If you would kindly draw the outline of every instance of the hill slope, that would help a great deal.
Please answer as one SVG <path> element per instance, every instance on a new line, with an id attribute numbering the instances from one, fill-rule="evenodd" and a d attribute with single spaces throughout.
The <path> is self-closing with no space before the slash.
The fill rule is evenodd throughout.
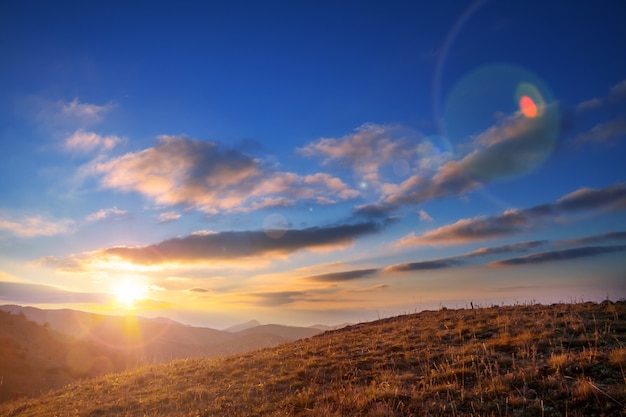
<path id="1" fill-rule="evenodd" d="M 22 315 L 14 315 L 0 310 L 0 403 L 13 397 L 38 395 L 42 391 L 48 391 L 52 388 L 58 388 L 81 378 L 90 377 L 125 369 L 132 365 L 130 358 L 118 352 L 114 352 L 92 343 L 78 340 L 70 336 L 59 333 L 47 327 L 31 321 Z"/>
<path id="2" fill-rule="evenodd" d="M 509 415 L 545 416 L 622 415 L 626 410 L 626 302 L 599 304 L 532 305 L 466 310 L 429 311 L 362 324 L 261 351 L 215 359 L 191 359 L 98 378 L 73 385 L 35 400 L 15 402 L 0 408 L 0 415 L 27 416 L 48 415 L 52 410 L 59 415 L 197 416 L 256 415 L 338 416 Z"/>

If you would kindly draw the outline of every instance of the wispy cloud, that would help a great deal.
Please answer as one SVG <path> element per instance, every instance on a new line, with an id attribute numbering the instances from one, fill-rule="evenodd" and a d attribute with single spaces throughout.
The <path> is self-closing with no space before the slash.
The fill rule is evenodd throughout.
<path id="1" fill-rule="evenodd" d="M 249 294 L 257 304 L 268 307 L 273 307 L 280 306 L 293 303 L 305 299 L 307 295 L 307 291 L 280 291 L 276 292 L 267 292 L 253 293 Z"/>
<path id="2" fill-rule="evenodd" d="M 435 220 L 424 210 L 422 209 L 418 211 L 420 221 L 431 221 Z"/>
<path id="3" fill-rule="evenodd" d="M 309 157 L 321 157 L 324 165 L 331 165 L 352 170 L 365 187 L 378 187 L 384 182 L 380 172 L 382 167 L 386 165 L 399 177 L 403 177 L 409 174 L 411 168 L 410 163 L 419 156 L 425 157 L 434 157 L 438 152 L 432 147 L 428 148 L 416 146 L 424 140 L 424 136 L 415 130 L 404 126 L 396 125 L 381 125 L 366 123 L 358 128 L 352 133 L 339 138 L 323 138 L 298 149 L 299 154 Z M 421 152 L 425 155 L 417 155 Z"/>
<path id="4" fill-rule="evenodd" d="M 548 262 L 572 260 L 582 258 L 591 257 L 618 252 L 626 251 L 626 245 L 617 245 L 615 246 L 593 246 L 576 248 L 556 251 L 552 251 L 533 254 L 494 262 L 490 263 L 489 266 L 512 266 L 530 264 L 536 264 Z"/>
<path id="5" fill-rule="evenodd" d="M 602 142 L 607 143 L 612 141 L 613 139 L 626 137 L 626 120 L 622 118 L 619 118 L 598 124 L 589 130 L 581 133 L 571 140 L 576 144 L 581 144 L 591 142 Z"/>
<path id="6" fill-rule="evenodd" d="M 174 211 L 167 211 L 169 212 L 164 212 L 159 214 L 157 218 L 157 222 L 162 224 L 163 223 L 168 223 L 179 219 L 181 216 L 180 214 Z"/>
<path id="7" fill-rule="evenodd" d="M 70 136 L 65 139 L 64 145 L 67 150 L 83 153 L 87 153 L 99 150 L 109 151 L 119 144 L 123 142 L 123 139 L 117 136 L 111 135 L 105 137 L 93 132 L 88 132 L 82 129 L 78 129 Z"/>
<path id="8" fill-rule="evenodd" d="M 78 120 L 84 123 L 95 123 L 100 122 L 105 114 L 113 108 L 112 104 L 99 105 L 87 103 L 81 103 L 78 98 L 74 98 L 70 103 L 61 101 L 57 103 L 60 108 L 60 115 L 65 118 Z"/>
<path id="9" fill-rule="evenodd" d="M 467 219 L 462 219 L 452 224 L 440 227 L 426 232 L 421 235 L 417 235 L 413 232 L 395 242 L 395 246 L 402 247 L 430 244 L 457 244 L 509 236 L 534 229 L 539 222 L 553 220 L 562 215 L 573 214 L 586 211 L 626 210 L 626 184 L 617 184 L 606 188 L 598 189 L 582 188 L 564 196 L 555 202 L 535 206 L 530 208 L 509 210 L 497 215 L 486 217 L 478 217 Z"/>
<path id="10" fill-rule="evenodd" d="M 396 264 L 385 267 L 382 271 L 387 273 L 392 272 L 407 272 L 414 271 L 435 270 L 461 266 L 464 264 L 460 259 L 454 258 L 441 258 L 443 259 L 428 260 L 416 262 Z"/>
<path id="11" fill-rule="evenodd" d="M 403 247 L 428 244 L 457 244 L 507 236 L 527 230 L 529 227 L 529 219 L 523 214 L 515 210 L 505 211 L 502 215 L 487 217 L 478 217 L 470 219 L 462 219 L 450 225 L 440 227 L 429 231 L 419 236 L 412 233 L 397 241 L 395 245 L 399 247 Z"/>
<path id="12" fill-rule="evenodd" d="M 175 238 L 151 245 L 139 247 L 113 247 L 100 250 L 91 256 L 108 257 L 117 257 L 136 264 L 148 265 L 164 263 L 190 263 L 270 256 L 280 257 L 299 250 L 306 249 L 335 248 L 350 245 L 356 237 L 379 232 L 382 227 L 379 223 L 369 222 L 367 223 L 289 230 L 278 239 L 263 231 L 242 231 L 220 232 L 205 234 L 194 234 L 181 238 Z"/>
<path id="13" fill-rule="evenodd" d="M 52 220 L 46 219 L 42 215 L 24 216 L 18 218 L 12 217 L 5 213 L 0 212 L 0 230 L 4 230 L 16 236 L 29 238 L 41 236 L 49 236 L 72 233 L 75 230 L 76 224 L 73 220 L 69 219 Z"/>
<path id="14" fill-rule="evenodd" d="M 553 104 L 544 108 L 543 114 L 532 118 L 526 117 L 519 112 L 505 117 L 495 125 L 478 135 L 474 140 L 475 149 L 462 159 L 459 163 L 464 170 L 482 181 L 489 181 L 518 176 L 529 172 L 544 162 L 551 154 L 556 144 L 559 129 L 558 108 Z"/>
<path id="15" fill-rule="evenodd" d="M 91 171 L 101 176 L 101 183 L 103 187 L 140 193 L 153 199 L 159 205 L 169 206 L 181 204 L 207 213 L 230 212 L 243 212 L 271 207 L 292 205 L 303 200 L 311 200 L 321 204 L 326 204 L 359 196 L 358 191 L 352 190 L 339 179 L 326 174 L 317 174 L 302 176 L 288 172 L 277 172 L 260 161 L 238 151 L 221 147 L 214 143 L 199 141 L 179 136 L 160 136 L 157 146 L 109 160 L 95 162 Z"/>
<path id="16" fill-rule="evenodd" d="M 74 303 L 95 303 L 102 304 L 108 302 L 113 298 L 111 294 L 95 293 L 84 293 L 67 291 L 53 286 L 36 284 L 9 282 L 0 282 L 0 300 L 5 302 L 20 303 L 40 303 L 51 304 Z"/>
<path id="17" fill-rule="evenodd" d="M 372 268 L 368 269 L 362 269 L 338 272 L 334 272 L 315 275 L 304 277 L 302 279 L 310 281 L 321 282 L 340 282 L 354 280 L 369 277 L 379 271 L 377 268 Z"/>
<path id="18" fill-rule="evenodd" d="M 387 273 L 392 272 L 404 272 L 425 271 L 442 269 L 469 265 L 469 263 L 473 258 L 522 252 L 526 252 L 549 243 L 546 239 L 539 241 L 522 242 L 494 247 L 486 247 L 475 250 L 462 255 L 443 258 L 433 259 L 407 263 L 396 264 L 385 267 L 382 271 Z"/>
<path id="19" fill-rule="evenodd" d="M 416 205 L 431 200 L 453 195 L 460 195 L 480 187 L 481 183 L 474 179 L 455 161 L 451 161 L 438 168 L 434 175 L 430 176 L 423 174 L 416 174 L 404 181 L 396 187 L 387 186 L 382 202 L 382 207 L 395 208 L 405 205 Z"/>
<path id="20" fill-rule="evenodd" d="M 24 99 L 23 104 L 28 112 L 35 115 L 39 122 L 49 126 L 82 127 L 97 124 L 103 120 L 106 115 L 115 107 L 113 103 L 98 104 L 82 102 L 76 97 L 70 101 L 62 100 L 54 101 L 38 96 L 29 96 Z"/>
<path id="21" fill-rule="evenodd" d="M 548 244 L 550 242 L 547 240 L 541 240 L 535 241 L 523 242 L 495 247 L 490 247 L 480 248 L 474 251 L 468 253 L 463 256 L 467 257 L 479 257 L 500 254 L 512 253 L 517 252 L 525 252 Z"/>
<path id="22" fill-rule="evenodd" d="M 604 97 L 595 97 L 588 100 L 582 102 L 577 105 L 576 110 L 581 111 L 586 111 L 598 109 L 608 106 L 614 105 L 618 102 L 623 101 L 626 97 L 626 79 L 625 79 L 610 88 L 608 95 Z"/>
<path id="23" fill-rule="evenodd" d="M 473 138 L 467 138 L 470 142 L 464 147 L 470 151 L 454 161 L 450 152 L 429 170 L 423 165 L 410 171 L 411 175 L 400 183 L 387 182 L 380 185 L 381 196 L 379 201 L 359 206 L 355 210 L 355 215 L 371 218 L 384 216 L 406 205 L 417 205 L 431 200 L 462 195 L 482 187 L 484 183 L 523 175 L 540 166 L 549 156 L 555 147 L 559 128 L 558 109 L 556 103 L 544 107 L 541 114 L 532 118 L 526 117 L 519 112 L 501 118 L 496 125 L 490 127 Z M 321 152 L 320 147 L 329 155 L 327 160 L 332 161 L 346 154 L 355 156 L 346 159 L 352 164 L 359 160 L 358 155 L 353 149 L 355 140 L 323 140 L 315 144 L 314 150 Z M 374 161 L 364 165 L 378 168 L 386 159 L 378 154 L 393 156 L 393 152 L 376 151 L 374 147 L 372 153 L 366 155 Z M 314 153 L 311 149 L 305 148 L 310 153 Z M 431 143 L 424 139 L 425 143 Z"/>
<path id="24" fill-rule="evenodd" d="M 73 272 L 82 272 L 86 271 L 85 265 L 83 263 L 80 257 L 73 256 L 66 258 L 61 259 L 54 256 L 45 256 L 36 261 L 36 264 L 42 266 L 55 269 L 60 271 Z"/>
<path id="25" fill-rule="evenodd" d="M 626 231 L 620 231 L 618 232 L 610 232 L 583 237 L 582 238 L 562 240 L 554 242 L 555 245 L 560 246 L 565 246 L 588 245 L 592 244 L 605 243 L 620 240 L 626 240 Z"/>
<path id="26" fill-rule="evenodd" d="M 96 212 L 91 214 L 86 217 L 86 221 L 91 222 L 97 221 L 108 220 L 125 219 L 130 217 L 129 213 L 125 210 L 121 210 L 114 206 L 111 208 L 101 209 Z"/>

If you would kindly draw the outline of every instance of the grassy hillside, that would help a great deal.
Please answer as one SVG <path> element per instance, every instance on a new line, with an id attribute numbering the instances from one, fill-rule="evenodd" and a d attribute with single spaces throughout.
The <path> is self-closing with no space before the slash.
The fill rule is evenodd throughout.
<path id="1" fill-rule="evenodd" d="M 93 343 L 78 340 L 70 336 L 59 333 L 46 326 L 32 322 L 22 315 L 14 315 L 0 310 L 0 402 L 9 400 L 13 397 L 34 396 L 54 388 L 59 388 L 71 382 L 84 378 L 126 369 L 131 365 L 129 357 L 120 353 L 105 349 Z"/>
<path id="2" fill-rule="evenodd" d="M 62 415 L 67 416 L 236 416 L 424 416 L 429 415 L 474 416 L 613 416 L 626 414 L 626 302 L 546 305 L 529 305 L 478 309 L 429 311 L 353 326 L 307 339 L 255 352 L 216 359 L 197 359 L 179 360 L 166 365 L 145 367 L 135 371 L 109 375 L 69 386 L 35 400 L 15 402 L 0 408 L 0 416 Z"/>

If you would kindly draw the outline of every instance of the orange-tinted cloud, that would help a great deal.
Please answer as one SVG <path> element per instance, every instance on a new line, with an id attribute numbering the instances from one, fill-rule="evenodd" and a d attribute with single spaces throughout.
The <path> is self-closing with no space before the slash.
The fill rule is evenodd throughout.
<path id="1" fill-rule="evenodd" d="M 383 165 L 389 165 L 394 167 L 397 175 L 406 175 L 410 169 L 409 162 L 415 160 L 421 149 L 417 145 L 424 140 L 422 134 L 412 129 L 396 125 L 379 125 L 367 123 L 358 128 L 352 133 L 339 138 L 323 138 L 297 150 L 301 154 L 308 157 L 322 157 L 324 165 L 334 165 L 341 168 L 348 168 L 354 171 L 359 180 L 368 186 L 378 187 L 384 182 L 380 176 L 380 170 Z M 399 165 L 407 166 L 403 168 Z"/>
<path id="2" fill-rule="evenodd" d="M 67 137 L 64 143 L 66 150 L 86 153 L 98 150 L 102 150 L 106 151 L 112 149 L 124 140 L 117 136 L 112 135 L 106 136 L 102 136 L 96 133 L 84 131 L 83 129 L 77 129 L 71 136 Z"/>
<path id="3" fill-rule="evenodd" d="M 138 192 L 153 199 L 158 205 L 169 206 L 181 204 L 208 213 L 247 211 L 270 207 L 291 205 L 304 199 L 316 200 L 325 203 L 357 197 L 358 192 L 351 189 L 340 180 L 326 174 L 316 174 L 304 177 L 290 172 L 275 172 L 260 161 L 233 149 L 227 149 L 210 142 L 203 142 L 179 136 L 161 136 L 155 147 L 108 160 L 95 162 L 91 171 L 101 176 L 102 187 Z"/>
<path id="4" fill-rule="evenodd" d="M 506 236 L 526 230 L 529 226 L 529 219 L 519 211 L 511 210 L 497 216 L 485 217 L 478 217 L 470 219 L 462 219 L 450 225 L 440 227 L 429 231 L 419 236 L 412 233 L 401 239 L 396 242 L 396 246 L 403 247 L 428 244 L 457 244 L 478 241 Z"/>

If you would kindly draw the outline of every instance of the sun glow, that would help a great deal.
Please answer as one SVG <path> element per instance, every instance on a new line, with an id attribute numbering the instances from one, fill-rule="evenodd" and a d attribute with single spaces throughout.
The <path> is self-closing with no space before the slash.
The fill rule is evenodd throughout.
<path id="1" fill-rule="evenodd" d="M 135 282 L 131 281 L 125 281 L 116 287 L 115 291 L 117 298 L 118 302 L 127 308 L 135 308 L 135 302 L 144 298 L 145 298 L 145 288 Z"/>

